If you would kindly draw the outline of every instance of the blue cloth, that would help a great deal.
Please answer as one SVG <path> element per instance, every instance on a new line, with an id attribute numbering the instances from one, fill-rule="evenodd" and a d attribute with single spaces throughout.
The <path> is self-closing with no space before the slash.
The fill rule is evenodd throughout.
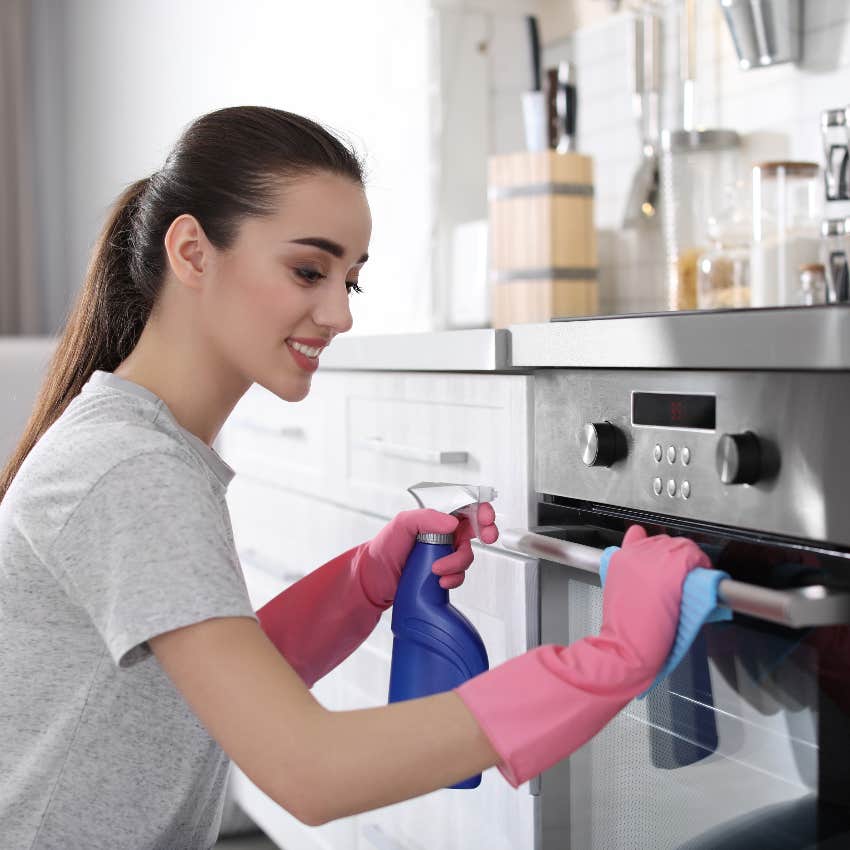
<path id="1" fill-rule="evenodd" d="M 714 569 L 696 568 L 687 575 L 683 587 L 679 621 L 672 649 L 663 668 L 650 687 L 637 698 L 642 699 L 677 667 L 690 648 L 700 630 L 705 623 L 727 621 L 732 619 L 732 610 L 718 603 L 718 586 L 721 581 L 730 577 L 727 573 Z M 611 557 L 620 547 L 612 546 L 605 549 L 600 560 L 600 577 L 603 589 Z"/>

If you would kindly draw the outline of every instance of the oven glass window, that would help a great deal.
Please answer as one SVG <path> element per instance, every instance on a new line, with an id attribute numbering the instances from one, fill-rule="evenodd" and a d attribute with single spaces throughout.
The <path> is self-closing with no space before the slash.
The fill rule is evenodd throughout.
<path id="1" fill-rule="evenodd" d="M 737 612 L 731 621 L 706 624 L 681 664 L 645 698 L 632 701 L 588 743 L 542 776 L 541 792 L 544 850 L 636 850 L 833 850 L 850 847 L 850 628 L 843 624 L 795 630 Z M 837 591 L 850 584 L 845 558 L 748 539 L 735 540 L 699 533 L 698 540 L 716 566 L 738 580 L 781 590 L 821 582 Z M 566 645 L 601 631 L 604 596 L 597 580 L 587 574 L 540 562 L 541 642 Z M 544 514 L 545 522 L 560 525 L 564 538 L 600 548 L 619 541 L 602 524 L 581 526 L 575 521 L 587 513 L 563 509 Z M 681 533 L 675 526 L 656 526 L 653 532 Z"/>

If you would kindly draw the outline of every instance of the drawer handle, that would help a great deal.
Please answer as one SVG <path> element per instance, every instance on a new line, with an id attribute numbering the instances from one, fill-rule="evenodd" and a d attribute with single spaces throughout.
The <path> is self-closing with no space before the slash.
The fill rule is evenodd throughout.
<path id="1" fill-rule="evenodd" d="M 464 451 L 443 451 L 426 449 L 387 442 L 379 437 L 370 437 L 362 440 L 362 446 L 385 456 L 417 461 L 436 465 L 465 464 L 469 459 L 469 453 Z"/>
<path id="2" fill-rule="evenodd" d="M 254 547 L 246 547 L 238 553 L 240 562 L 251 568 L 263 573 L 276 579 L 287 581 L 296 581 L 303 577 L 304 573 L 291 570 L 279 563 L 263 556 Z"/>
<path id="3" fill-rule="evenodd" d="M 407 850 L 406 846 L 402 844 L 395 839 L 386 835 L 380 827 L 376 824 L 368 824 L 363 826 L 361 832 L 364 838 L 377 850 Z"/>
<path id="4" fill-rule="evenodd" d="M 246 430 L 264 434 L 270 436 L 282 437 L 287 439 L 302 440 L 306 439 L 307 434 L 303 427 L 296 425 L 269 425 L 246 419 L 238 419 L 234 424 L 240 428 Z"/>
<path id="5" fill-rule="evenodd" d="M 733 611 L 794 628 L 844 624 L 850 623 L 850 594 L 831 591 L 826 586 L 816 585 L 782 591 L 727 579 L 720 582 L 718 589 L 718 599 Z M 546 560 L 598 574 L 603 550 L 521 529 L 509 529 L 501 531 L 500 540 L 506 550 Z"/>

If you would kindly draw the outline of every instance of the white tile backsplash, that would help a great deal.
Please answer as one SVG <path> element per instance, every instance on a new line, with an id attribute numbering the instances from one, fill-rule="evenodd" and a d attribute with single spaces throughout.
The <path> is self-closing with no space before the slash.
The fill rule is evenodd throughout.
<path id="1" fill-rule="evenodd" d="M 704 126 L 725 126 L 744 134 L 744 166 L 763 159 L 779 157 L 822 161 L 819 131 L 821 110 L 850 103 L 850 3 L 845 0 L 805 0 L 803 54 L 801 62 L 745 71 L 739 69 L 735 52 L 718 4 L 712 0 L 698 0 L 697 121 Z M 607 313 L 665 309 L 663 246 L 660 233 L 625 231 L 620 226 L 630 183 L 640 156 L 639 136 L 632 106 L 633 50 L 631 16 L 621 13 L 544 49 L 544 66 L 552 66 L 564 58 L 576 63 L 579 89 L 578 149 L 595 157 L 595 202 L 600 254 L 600 310 Z M 521 149 L 523 136 L 517 92 L 523 90 L 527 51 L 522 23 L 500 19 L 491 42 L 493 67 L 499 69 L 492 79 L 491 141 L 493 153 Z M 676 6 L 670 6 L 665 22 L 665 115 L 668 126 L 675 126 L 679 113 Z"/>

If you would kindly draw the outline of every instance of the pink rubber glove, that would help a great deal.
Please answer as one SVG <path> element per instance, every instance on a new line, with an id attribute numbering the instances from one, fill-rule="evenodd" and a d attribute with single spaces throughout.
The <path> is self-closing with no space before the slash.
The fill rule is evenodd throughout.
<path id="1" fill-rule="evenodd" d="M 436 561 L 433 566 L 433 572 L 441 576 L 439 583 L 443 588 L 452 589 L 463 583 L 466 570 L 474 560 L 470 541 L 474 536 L 472 525 L 466 517 L 457 517 L 430 509 L 414 509 L 401 512 L 368 543 L 360 558 L 362 582 L 366 593 L 375 604 L 384 609 L 388 608 L 393 602 L 403 567 L 416 541 L 417 534 L 421 532 L 453 533 L 455 552 Z M 494 524 L 495 514 L 490 503 L 480 503 L 477 516 L 481 541 L 492 544 L 498 537 L 498 530 Z"/>
<path id="2" fill-rule="evenodd" d="M 653 682 L 671 650 L 677 627 L 683 582 L 688 572 L 696 567 L 712 567 L 708 557 L 692 540 L 661 535 L 648 538 L 642 526 L 629 527 L 620 550 L 612 556 L 603 599 L 603 622 L 598 636 L 581 639 L 567 646 L 544 645 L 512 659 L 464 683 L 456 689 L 500 757 L 499 770 L 512 786 L 516 787 L 571 754 L 591 738 L 626 705 Z"/>
<path id="3" fill-rule="evenodd" d="M 451 588 L 460 585 L 473 559 L 470 541 L 475 534 L 468 520 L 428 509 L 417 509 L 400 513 L 371 540 L 343 553 L 296 582 L 257 611 L 260 624 L 266 634 L 309 687 L 349 656 L 373 630 L 382 612 L 392 604 L 403 567 L 419 532 L 453 533 L 457 551 L 435 562 L 433 568 L 443 587 Z M 493 543 L 498 535 L 494 522 L 495 515 L 490 504 L 482 502 L 478 510 L 480 537 L 484 542 Z"/>

